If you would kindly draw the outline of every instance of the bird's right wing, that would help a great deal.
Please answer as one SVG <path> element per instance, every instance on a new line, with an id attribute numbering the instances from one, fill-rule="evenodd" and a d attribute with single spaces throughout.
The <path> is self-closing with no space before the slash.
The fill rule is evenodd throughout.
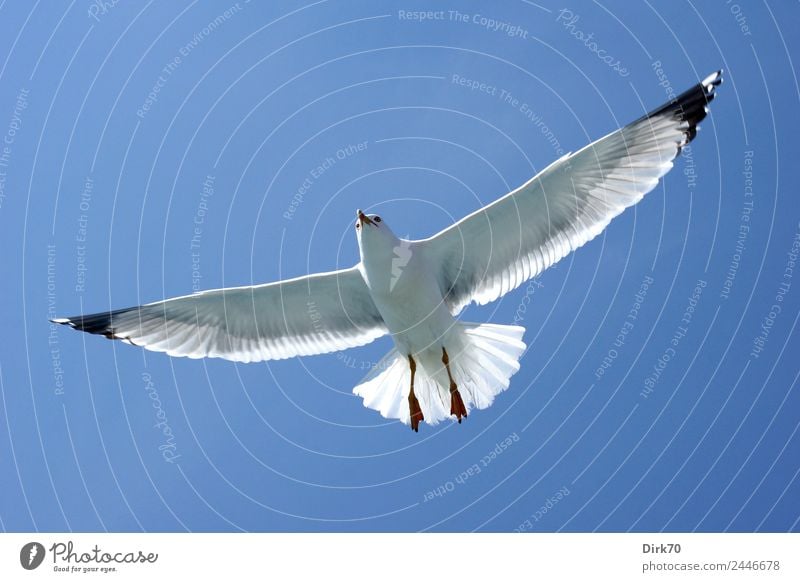
<path id="1" fill-rule="evenodd" d="M 697 125 L 707 114 L 707 104 L 715 97 L 714 89 L 721 81 L 721 72 L 716 72 L 662 107 L 574 153 L 562 157 L 522 186 L 430 238 L 415 243 L 439 269 L 439 286 L 452 313 L 457 313 L 472 301 L 483 304 L 493 301 L 538 274 L 603 231 L 610 221 L 653 189 L 661 177 L 670 170 L 681 148 L 695 137 Z"/>
<path id="2" fill-rule="evenodd" d="M 366 344 L 387 333 L 387 329 L 373 301 L 358 267 L 318 274 L 262 285 L 213 290 L 121 310 L 54 320 L 89 333 L 99 334 L 174 356 L 186 356 L 191 358 L 216 357 L 242 362 L 281 359 L 297 356 L 326 353 Z"/>

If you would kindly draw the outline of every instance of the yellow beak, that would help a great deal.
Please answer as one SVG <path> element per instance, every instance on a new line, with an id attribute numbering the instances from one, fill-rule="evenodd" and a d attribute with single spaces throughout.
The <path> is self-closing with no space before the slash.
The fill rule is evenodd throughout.
<path id="1" fill-rule="evenodd" d="M 358 211 L 357 209 L 357 217 L 359 221 L 362 226 L 366 223 L 367 224 L 375 225 L 374 221 L 372 220 L 359 209 Z"/>

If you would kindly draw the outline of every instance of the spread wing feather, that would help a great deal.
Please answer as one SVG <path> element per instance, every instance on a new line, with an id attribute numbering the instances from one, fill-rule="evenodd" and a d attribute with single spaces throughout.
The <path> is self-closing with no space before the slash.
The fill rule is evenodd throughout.
<path id="1" fill-rule="evenodd" d="M 415 243 L 441 267 L 439 284 L 452 313 L 458 313 L 470 302 L 485 304 L 516 288 L 601 233 L 612 219 L 637 202 L 657 185 L 659 179 L 670 170 L 681 149 L 695 137 L 698 123 L 707 115 L 707 107 L 722 79 L 719 70 L 662 107 L 574 153 L 563 156 L 522 186 L 430 238 Z"/>
<path id="2" fill-rule="evenodd" d="M 344 270 L 318 274 L 262 285 L 213 290 L 120 310 L 53 320 L 90 333 L 99 334 L 174 356 L 186 356 L 191 358 L 216 357 L 242 362 L 281 359 L 297 356 L 326 353 L 366 344 L 387 333 L 386 326 L 373 302 L 366 285 L 357 267 Z"/>

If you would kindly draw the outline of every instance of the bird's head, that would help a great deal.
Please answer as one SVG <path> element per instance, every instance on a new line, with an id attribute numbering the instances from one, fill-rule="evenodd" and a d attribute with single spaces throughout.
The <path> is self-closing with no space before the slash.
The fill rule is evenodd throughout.
<path id="1" fill-rule="evenodd" d="M 363 259 L 366 249 L 379 252 L 384 249 L 392 249 L 397 243 L 398 239 L 383 219 L 379 216 L 375 214 L 365 214 L 360 208 L 356 213 L 355 227 L 360 251 Z"/>

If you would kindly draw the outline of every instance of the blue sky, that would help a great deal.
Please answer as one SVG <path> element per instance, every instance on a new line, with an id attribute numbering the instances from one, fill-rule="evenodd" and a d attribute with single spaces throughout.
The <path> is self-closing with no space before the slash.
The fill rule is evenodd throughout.
<path id="1" fill-rule="evenodd" d="M 797 531 L 800 517 L 800 401 L 795 327 L 800 313 L 800 273 L 794 263 L 800 217 L 797 203 L 798 107 L 796 3 L 574 2 L 567 5 L 525 2 L 241 2 L 64 3 L 57 8 L 10 1 L 0 7 L 0 238 L 3 252 L 0 370 L 0 527 L 8 531 L 630 531 Z M 726 78 L 698 137 L 663 183 L 595 240 L 535 280 L 489 306 L 468 308 L 464 319 L 525 326 L 528 349 L 507 393 L 462 424 L 425 425 L 418 435 L 364 407 L 350 390 L 390 346 L 390 339 L 338 354 L 251 365 L 178 359 L 48 325 L 47 318 L 128 306 L 207 288 L 263 282 L 355 264 L 359 255 L 351 223 L 356 207 L 380 213 L 400 236 L 424 238 L 518 185 L 556 158 L 633 120 L 721 67 Z"/>

